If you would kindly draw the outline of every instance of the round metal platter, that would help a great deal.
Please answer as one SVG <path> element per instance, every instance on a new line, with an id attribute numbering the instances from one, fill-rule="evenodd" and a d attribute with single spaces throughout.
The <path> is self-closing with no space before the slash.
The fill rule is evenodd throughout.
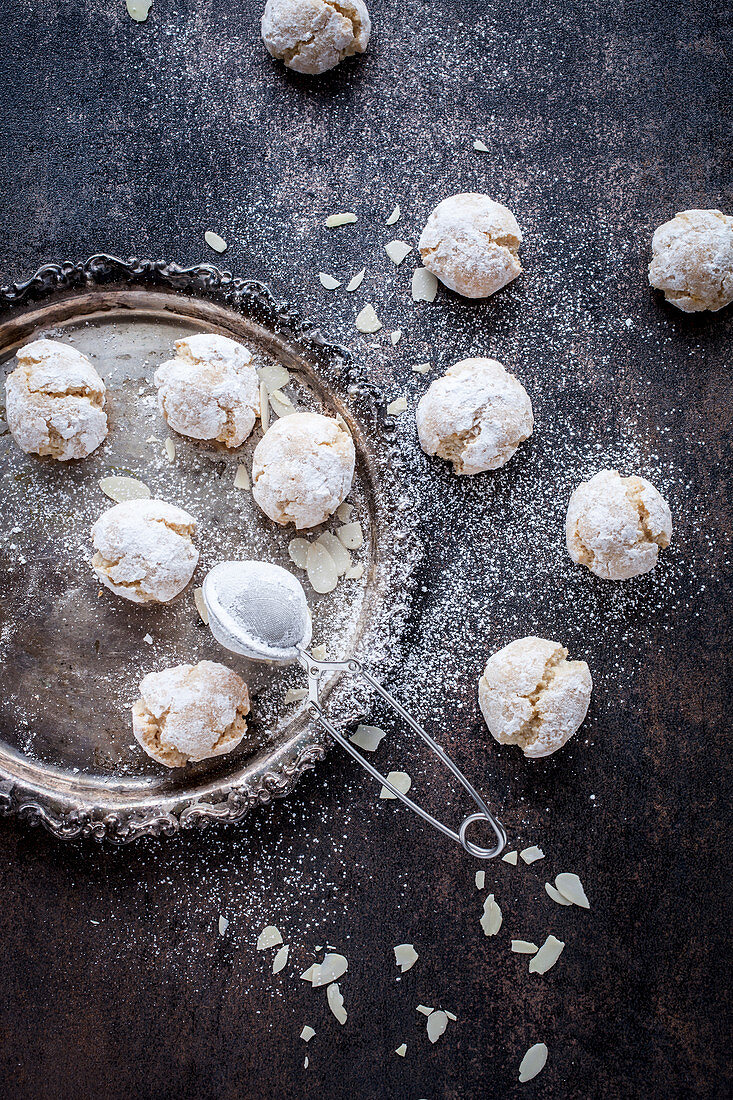
<path id="1" fill-rule="evenodd" d="M 219 648 L 198 614 L 193 595 L 209 568 L 224 559 L 257 558 L 286 566 L 304 581 L 314 625 L 313 645 L 323 644 L 331 660 L 358 654 L 383 663 L 390 605 L 406 588 L 404 544 L 407 516 L 392 463 L 391 424 L 345 349 L 327 343 L 317 328 L 274 300 L 266 288 L 205 265 L 184 270 L 172 264 L 97 256 L 78 264 L 46 265 L 27 281 L 0 290 L 0 378 L 14 369 L 17 348 L 41 335 L 66 341 L 90 357 L 107 385 L 108 439 L 84 461 L 62 463 L 21 452 L 2 422 L 0 440 L 0 810 L 40 822 L 59 837 L 95 836 L 119 843 L 198 824 L 240 820 L 253 805 L 289 794 L 301 774 L 325 756 L 324 736 L 309 722 L 303 702 L 284 704 L 287 688 L 304 686 L 302 671 L 254 665 Z M 251 469 L 252 452 L 261 435 L 259 420 L 251 438 L 236 452 L 181 437 L 169 431 L 157 407 L 152 375 L 178 338 L 197 331 L 216 331 L 246 344 L 260 364 L 279 362 L 292 373 L 286 392 L 296 406 L 344 417 L 357 445 L 357 470 L 349 500 L 364 531 L 364 546 L 352 556 L 365 567 L 361 580 L 341 580 L 335 592 L 318 597 L 289 559 L 287 547 L 296 532 L 276 526 L 259 511 L 249 492 L 233 485 L 238 465 Z M 101 588 L 90 567 L 90 524 L 114 502 L 101 493 L 99 479 L 111 474 L 135 477 L 150 487 L 151 495 L 180 505 L 197 518 L 200 560 L 191 586 L 169 605 L 134 605 Z M 234 753 L 172 771 L 148 759 L 132 737 L 130 711 L 143 675 L 168 665 L 219 659 L 244 677 L 253 696 L 248 735 Z M 360 701 L 348 681 L 333 677 L 326 689 L 331 713 L 344 721 L 360 714 Z M 340 525 L 335 517 L 307 537 Z"/>

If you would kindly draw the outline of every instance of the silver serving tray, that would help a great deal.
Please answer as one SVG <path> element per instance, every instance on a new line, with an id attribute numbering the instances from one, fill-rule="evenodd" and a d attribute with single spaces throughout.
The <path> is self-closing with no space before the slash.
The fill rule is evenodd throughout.
<path id="1" fill-rule="evenodd" d="M 13 367 L 17 347 L 43 334 L 68 340 L 91 357 L 107 384 L 108 440 L 82 462 L 62 463 L 22 454 L 3 423 L 0 436 L 0 812 L 42 824 L 58 838 L 94 837 L 120 843 L 206 823 L 239 821 L 255 806 L 289 794 L 302 774 L 326 756 L 323 735 L 308 721 L 304 704 L 282 704 L 288 686 L 302 686 L 302 672 L 257 667 L 219 648 L 197 615 L 192 592 L 212 565 L 227 558 L 256 557 L 291 566 L 286 546 L 295 533 L 268 522 L 246 492 L 233 487 L 237 464 L 249 467 L 260 430 L 235 454 L 169 432 L 156 407 L 152 373 L 182 334 L 204 330 L 221 332 L 247 344 L 261 361 L 281 361 L 294 375 L 290 393 L 296 404 L 344 416 L 357 446 L 357 472 L 350 500 L 365 531 L 364 580 L 339 584 L 336 592 L 322 598 L 309 591 L 315 643 L 325 642 L 330 658 L 358 655 L 383 664 L 389 658 L 382 639 L 395 633 L 392 606 L 408 587 L 405 547 L 409 510 L 395 470 L 392 421 L 383 415 L 380 395 L 361 374 L 348 351 L 325 340 L 318 328 L 275 299 L 262 284 L 244 281 L 207 264 L 184 269 L 174 264 L 97 255 L 82 263 L 45 264 L 28 280 L 0 289 L 0 382 Z M 191 586 L 169 606 L 139 607 L 101 589 L 89 566 L 91 522 L 112 503 L 99 489 L 99 478 L 114 473 L 137 477 L 156 495 L 179 504 L 196 515 L 201 559 Z M 143 675 L 167 664 L 219 659 L 245 676 L 254 699 L 249 738 L 232 754 L 172 772 L 148 759 L 132 738 L 129 709 Z M 353 721 L 364 705 L 348 682 L 335 676 L 327 686 L 330 712 Z M 163 444 L 170 435 L 177 449 L 173 464 Z"/>

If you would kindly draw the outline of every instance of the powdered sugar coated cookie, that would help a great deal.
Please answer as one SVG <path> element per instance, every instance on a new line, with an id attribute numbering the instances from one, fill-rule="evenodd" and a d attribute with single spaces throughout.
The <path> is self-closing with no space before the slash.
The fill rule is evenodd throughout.
<path id="1" fill-rule="evenodd" d="M 496 360 L 481 358 L 462 360 L 448 369 L 442 378 L 434 380 L 419 402 L 416 411 L 417 430 L 421 446 L 427 454 L 438 456 L 452 462 L 455 473 L 470 475 L 502 466 L 512 457 L 520 443 L 530 436 L 533 426 L 533 416 L 530 398 L 521 383 Z"/>
<path id="2" fill-rule="evenodd" d="M 178 433 L 195 439 L 219 441 L 231 449 L 240 446 L 252 432 L 259 409 L 259 384 L 251 353 L 242 345 L 231 339 L 215 334 L 197 334 L 175 342 L 176 357 L 162 364 L 155 372 L 154 382 L 158 390 L 158 404 L 169 426 Z"/>
<path id="3" fill-rule="evenodd" d="M 195 665 L 186 664 L 175 666 L 147 675 L 140 684 L 141 697 L 132 707 L 133 734 L 148 756 L 168 767 L 181 767 L 190 762 L 230 753 L 241 741 L 247 727 L 245 717 L 250 711 L 248 685 L 236 674 L 217 662 L 203 661 Z"/>
<path id="4" fill-rule="evenodd" d="M 447 287 L 469 298 L 482 298 L 490 296 L 516 278 L 522 270 L 517 253 L 522 240 L 522 233 L 514 215 L 508 208 L 481 193 L 465 193 L 452 196 L 439 203 L 431 213 L 419 240 L 419 249 L 424 266 L 434 273 Z"/>
<path id="5" fill-rule="evenodd" d="M 183 509 L 157 499 L 136 499 L 115 505 L 103 514 L 91 528 L 95 552 L 91 564 L 100 581 L 113 592 L 135 603 L 168 602 L 182 592 L 194 574 L 199 555 L 192 541 L 197 522 Z"/>
<path id="6" fill-rule="evenodd" d="M 24 452 L 52 457 L 60 461 L 85 458 L 105 440 L 108 430 L 107 417 L 105 411 L 105 385 L 89 359 L 71 346 L 55 340 L 39 339 L 21 348 L 17 354 L 18 366 L 6 379 L 6 413 L 9 428 L 17 444 Z"/>

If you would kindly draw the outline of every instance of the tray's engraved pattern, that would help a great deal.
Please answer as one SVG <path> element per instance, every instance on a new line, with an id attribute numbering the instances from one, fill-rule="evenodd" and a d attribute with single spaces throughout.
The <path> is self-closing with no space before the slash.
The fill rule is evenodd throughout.
<path id="1" fill-rule="evenodd" d="M 363 418 L 372 422 L 390 451 L 396 424 L 385 412 L 383 394 L 362 372 L 349 350 L 328 340 L 317 325 L 274 296 L 263 283 L 241 279 L 208 263 L 190 266 L 133 257 L 126 260 L 99 253 L 81 262 L 44 263 L 30 278 L 0 287 L 0 320 L 12 319 L 47 298 L 112 285 L 165 288 L 215 301 L 268 326 L 294 343 L 307 348 L 336 375 Z M 185 797 L 161 798 L 154 804 L 111 809 L 102 796 L 75 796 L 61 783 L 51 783 L 45 792 L 0 767 L 0 817 L 12 815 L 33 825 L 41 825 L 56 838 L 71 840 L 88 838 L 121 846 L 139 838 L 169 836 L 182 829 L 240 821 L 255 807 L 289 795 L 302 775 L 326 757 L 326 745 L 312 732 L 305 743 L 291 753 L 249 768 L 235 781 L 216 789 L 206 800 L 193 793 Z"/>

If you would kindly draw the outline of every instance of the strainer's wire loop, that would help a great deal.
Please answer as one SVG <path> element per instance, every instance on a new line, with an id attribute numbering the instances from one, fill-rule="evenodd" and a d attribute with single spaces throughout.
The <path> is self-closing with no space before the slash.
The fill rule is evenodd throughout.
<path id="1" fill-rule="evenodd" d="M 300 660 L 308 672 L 309 698 L 309 711 L 312 717 L 378 782 L 419 816 L 446 836 L 460 844 L 469 854 L 482 859 L 490 859 L 500 855 L 507 843 L 506 832 L 479 794 L 446 752 L 378 681 L 354 659 L 344 662 L 317 661 L 301 649 Z M 426 743 L 435 754 L 449 769 L 476 803 L 479 812 L 470 815 L 464 819 L 457 832 L 441 822 L 398 789 L 363 756 L 324 714 L 318 695 L 319 681 L 322 674 L 329 671 L 341 671 L 363 678 L 400 716 Z M 478 821 L 485 821 L 490 825 L 498 843 L 491 849 L 480 847 L 467 839 L 466 832 L 469 826 Z"/>

